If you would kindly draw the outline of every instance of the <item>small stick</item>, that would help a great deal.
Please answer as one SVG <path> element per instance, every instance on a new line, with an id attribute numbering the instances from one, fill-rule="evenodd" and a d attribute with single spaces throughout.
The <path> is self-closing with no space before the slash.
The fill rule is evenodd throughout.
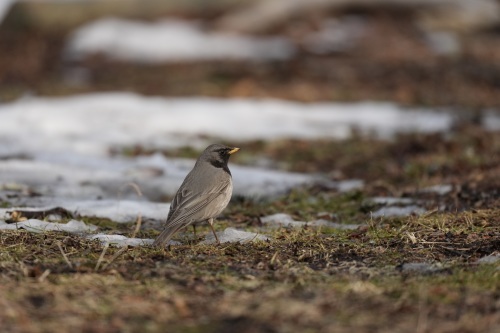
<path id="1" fill-rule="evenodd" d="M 120 249 L 120 250 L 116 252 L 109 262 L 102 267 L 102 270 L 104 270 L 112 263 L 123 253 L 128 249 L 128 246 L 125 246 Z"/>
<path id="2" fill-rule="evenodd" d="M 141 197 L 142 195 L 142 193 L 139 186 L 136 183 L 132 182 L 130 183 L 128 183 L 120 187 L 118 195 L 121 196 L 121 194 L 124 188 L 128 186 L 132 187 L 135 191 L 138 196 Z"/>
<path id="3" fill-rule="evenodd" d="M 38 279 L 39 282 L 43 282 L 48 276 L 51 272 L 50 269 L 46 269 Z"/>
<path id="4" fill-rule="evenodd" d="M 57 245 L 66 263 L 70 269 L 73 269 L 72 263 L 69 260 L 61 245 L 61 244 L 58 240 Z"/>
<path id="5" fill-rule="evenodd" d="M 135 238 L 137 234 L 140 230 L 142 222 L 142 216 L 140 212 L 137 217 L 136 225 L 134 230 L 130 238 Z"/>
<path id="6" fill-rule="evenodd" d="M 97 262 L 94 270 L 97 271 L 98 271 L 100 265 L 109 246 L 109 243 L 105 243 L 107 244 L 105 245 L 101 254 Z"/>

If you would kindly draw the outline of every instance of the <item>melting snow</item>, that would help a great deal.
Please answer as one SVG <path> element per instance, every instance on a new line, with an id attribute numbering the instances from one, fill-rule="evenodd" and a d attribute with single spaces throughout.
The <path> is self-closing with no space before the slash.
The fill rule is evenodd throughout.
<path id="1" fill-rule="evenodd" d="M 151 63 L 197 61 L 210 60 L 225 60 L 229 59 L 242 60 L 288 59 L 294 55 L 295 47 L 290 41 L 282 37 L 276 37 L 260 38 L 225 32 L 206 32 L 201 25 L 196 23 L 172 19 L 165 20 L 153 23 L 133 21 L 115 18 L 105 18 L 85 25 L 74 32 L 67 45 L 67 53 L 70 58 L 78 59 L 90 54 L 102 53 L 111 58 L 120 60 Z"/>
<path id="2" fill-rule="evenodd" d="M 243 231 L 232 228 L 227 228 L 222 232 L 217 232 L 217 236 L 221 243 L 234 242 L 239 242 L 243 243 L 258 240 L 267 240 L 270 238 L 261 234 L 250 232 Z M 206 236 L 206 239 L 201 243 L 206 244 L 211 244 L 216 243 L 216 239 L 212 233 L 211 233 Z"/>
<path id="3" fill-rule="evenodd" d="M 425 188 L 420 191 L 420 192 L 429 193 L 435 193 L 439 195 L 444 195 L 449 193 L 453 190 L 453 186 L 449 184 L 443 184 L 441 185 L 436 185 Z"/>
<path id="4" fill-rule="evenodd" d="M 100 241 L 102 245 L 111 245 L 117 247 L 130 246 L 134 247 L 152 245 L 155 240 L 152 239 L 129 238 L 122 235 L 116 235 L 98 234 L 94 235 L 88 237 L 89 239 L 94 240 L 96 239 Z M 176 245 L 179 243 L 172 241 L 168 244 L 172 245 Z"/>
<path id="5" fill-rule="evenodd" d="M 487 130 L 494 131 L 500 131 L 500 115 L 497 109 L 497 113 L 492 110 L 488 111 L 488 113 L 487 111 L 482 120 L 482 124 Z"/>
<path id="6" fill-rule="evenodd" d="M 37 154 L 33 160 L 23 159 L 0 160 L 0 183 L 10 184 L 15 183 L 21 188 L 26 189 L 26 187 L 50 199 L 26 198 L 22 201 L 16 201 L 15 197 L 5 199 L 15 205 L 30 205 L 39 200 L 38 207 L 45 205 L 61 205 L 69 210 L 85 211 L 94 205 L 93 211 L 97 209 L 102 218 L 116 209 L 122 211 L 127 217 L 120 217 L 113 213 L 120 221 L 124 219 L 135 220 L 137 213 L 131 214 L 136 209 L 131 202 L 100 202 L 95 198 L 124 198 L 136 200 L 137 196 L 132 188 L 127 188 L 127 184 L 134 183 L 138 185 L 146 198 L 155 202 L 174 195 L 184 178 L 194 165 L 195 160 L 166 158 L 162 155 L 142 156 L 133 158 L 117 157 L 96 157 L 66 153 L 68 154 Z M 321 180 L 310 175 L 241 166 L 230 164 L 234 182 L 234 195 L 249 197 L 268 197 L 281 194 L 292 188 Z M 151 209 L 164 209 L 168 212 L 168 207 L 142 204 L 137 203 L 143 212 L 157 216 Z M 93 202 L 67 202 L 59 200 L 51 201 L 55 197 L 70 199 L 89 199 Z"/>
<path id="7" fill-rule="evenodd" d="M 56 208 L 61 208 L 78 217 L 82 216 L 91 217 L 106 218 L 118 223 L 128 223 L 137 221 L 139 215 L 143 219 L 149 219 L 157 221 L 164 221 L 169 211 L 170 204 L 157 203 L 145 201 L 121 200 L 74 200 L 63 198 L 43 197 L 35 198 L 32 199 L 28 198 L 23 200 L 24 204 L 37 207 L 29 207 L 0 209 L 0 218 L 6 219 L 10 212 L 14 211 L 33 212 L 37 212 L 52 211 Z M 49 220 L 59 220 L 61 216 L 49 216 Z"/>
<path id="8" fill-rule="evenodd" d="M 373 134 L 383 138 L 390 138 L 396 133 L 409 131 L 426 132 L 446 131 L 451 127 L 453 119 L 449 113 L 415 109 L 404 109 L 392 103 L 301 103 L 269 99 L 223 99 L 199 97 L 181 98 L 146 97 L 131 93 L 101 93 L 58 98 L 26 98 L 7 104 L 0 105 L 0 156 L 41 151 L 70 151 L 80 153 L 106 155 L 112 147 L 140 145 L 152 148 L 176 147 L 186 145 L 201 148 L 209 142 L 199 138 L 205 136 L 237 141 L 291 138 L 316 139 L 333 138 L 342 139 L 350 136 L 354 128 L 366 134 Z"/>
<path id="9" fill-rule="evenodd" d="M 496 264 L 500 262 L 500 255 L 498 252 L 487 256 L 485 256 L 477 260 L 476 262 L 480 264 Z M 500 270 L 500 266 L 499 265 L 497 270 Z"/>
<path id="10" fill-rule="evenodd" d="M 370 202 L 375 204 L 394 205 L 398 204 L 402 204 L 406 205 L 411 204 L 415 201 L 414 200 L 410 198 L 406 198 L 386 197 L 375 197 L 367 200 L 367 202 Z"/>
<path id="11" fill-rule="evenodd" d="M 365 203 L 369 204 L 384 205 L 384 207 L 382 207 L 372 213 L 372 217 L 391 217 L 408 216 L 413 214 L 420 215 L 426 212 L 425 209 L 415 204 L 415 200 L 410 198 L 381 197 L 376 197 L 365 200 Z"/>
<path id="12" fill-rule="evenodd" d="M 88 225 L 81 221 L 73 220 L 70 221 L 65 224 L 48 222 L 35 219 L 30 219 L 25 221 L 9 224 L 6 223 L 0 220 L 0 230 L 15 230 L 21 228 L 31 232 L 40 233 L 47 231 L 62 231 L 72 233 L 87 233 L 92 232 L 97 230 L 97 227 L 93 225 Z"/>
<path id="13" fill-rule="evenodd" d="M 426 212 L 426 210 L 425 209 L 415 205 L 409 205 L 411 206 L 399 207 L 393 206 L 383 207 L 372 213 L 373 218 L 374 217 L 393 217 L 408 216 L 412 214 L 420 215 Z"/>
<path id="14" fill-rule="evenodd" d="M 329 221 L 324 219 L 320 219 L 307 222 L 303 221 L 297 221 L 293 219 L 289 214 L 282 213 L 275 214 L 263 217 L 260 219 L 263 224 L 273 226 L 295 227 L 312 226 L 324 226 L 337 229 L 346 230 L 351 230 L 356 229 L 361 225 L 353 224 L 342 224 Z"/>

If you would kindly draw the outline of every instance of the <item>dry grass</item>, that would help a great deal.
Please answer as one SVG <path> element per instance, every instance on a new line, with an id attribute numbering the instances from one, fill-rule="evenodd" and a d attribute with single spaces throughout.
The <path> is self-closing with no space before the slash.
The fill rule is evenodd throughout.
<path id="1" fill-rule="evenodd" d="M 67 331 L 72 330 L 100 332 L 136 331 L 227 332 L 237 330 L 247 332 L 340 331 L 447 332 L 452 331 L 493 332 L 500 322 L 498 303 L 498 266 L 475 264 L 478 258 L 498 251 L 500 247 L 500 228 L 498 212 L 493 209 L 474 213 L 442 214 L 393 220 L 381 219 L 362 229 L 331 233 L 312 228 L 295 230 L 279 229 L 273 232 L 273 241 L 244 244 L 201 245 L 195 244 L 176 246 L 167 251 L 148 248 L 106 248 L 78 237 L 53 233 L 31 234 L 21 231 L 1 233 L 0 291 L 3 310 L 0 319 L 3 329 L 31 332 Z M 404 262 L 437 262 L 442 268 L 431 276 L 400 271 Z"/>

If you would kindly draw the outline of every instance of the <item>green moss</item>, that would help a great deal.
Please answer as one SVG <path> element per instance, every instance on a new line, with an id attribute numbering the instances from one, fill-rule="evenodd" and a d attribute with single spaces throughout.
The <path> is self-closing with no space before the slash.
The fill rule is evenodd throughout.
<path id="1" fill-rule="evenodd" d="M 118 223 L 106 218 L 92 217 L 85 217 L 83 216 L 79 218 L 79 219 L 87 224 L 91 224 L 100 227 L 98 228 L 102 231 L 116 230 L 124 232 L 124 231 L 128 231 L 131 227 L 132 223 Z"/>
<path id="2" fill-rule="evenodd" d="M 1 201 L 0 202 L 0 208 L 8 208 L 12 206 L 9 202 Z"/>

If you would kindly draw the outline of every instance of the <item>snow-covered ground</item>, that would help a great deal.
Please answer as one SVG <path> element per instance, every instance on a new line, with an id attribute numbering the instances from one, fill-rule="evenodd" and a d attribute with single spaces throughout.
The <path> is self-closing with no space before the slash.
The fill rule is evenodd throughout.
<path id="1" fill-rule="evenodd" d="M 157 225 L 165 220 L 170 205 L 164 199 L 172 196 L 194 164 L 194 160 L 167 158 L 159 154 L 135 157 L 111 156 L 110 151 L 135 146 L 156 149 L 190 146 L 200 149 L 213 142 L 226 141 L 271 140 L 289 138 L 312 139 L 347 139 L 353 132 L 388 139 L 401 132 L 445 132 L 451 129 L 454 119 L 451 113 L 438 110 L 403 108 L 393 103 L 301 103 L 272 99 L 226 99 L 199 97 L 179 98 L 147 97 L 132 93 L 117 92 L 81 95 L 57 98 L 26 97 L 14 102 L 0 105 L 0 202 L 7 202 L 14 207 L 0 209 L 0 228 L 9 230 L 22 228 L 32 232 L 55 231 L 87 234 L 96 232 L 97 228 L 77 219 L 83 217 L 106 218 L 119 223 L 133 223 L 139 219 L 146 225 Z M 258 37 L 210 30 L 199 23 L 168 19 L 152 23 L 106 18 L 84 25 L 75 31 L 67 42 L 65 57 L 75 60 L 97 52 L 118 60 L 146 63 L 217 60 L 261 61 L 290 59 L 296 51 L 295 44 L 283 37 Z M 348 191 L 365 186 L 361 180 L 333 182 L 311 175 L 231 164 L 235 195 L 249 198 L 275 196 L 297 187 L 320 181 L 340 191 Z M 306 38 L 303 46 L 315 53 L 335 52 L 349 47 L 353 37 L 361 37 L 365 30 L 364 22 L 352 19 L 341 21 L 326 21 L 319 31 Z M 393 216 L 424 213 L 425 209 L 410 201 L 397 198 L 374 198 L 374 204 L 384 205 L 372 216 Z M 285 227 L 320 226 L 355 229 L 358 225 L 341 225 L 328 220 L 297 221 L 284 213 L 261 218 L 264 224 Z M 68 219 L 53 212 L 41 220 L 31 218 L 11 224 L 13 211 L 54 211 L 65 210 L 73 219 L 66 223 L 53 223 Z M 127 245 L 150 245 L 151 239 L 128 238 L 122 235 L 88 235 L 104 244 Z M 266 236 L 228 228 L 218 236 L 224 241 L 265 240 Z M 500 130 L 499 115 L 491 110 L 481 121 L 487 130 Z M 14 1 L 0 0 L 0 22 Z M 427 189 L 439 193 L 447 193 L 451 186 Z M 210 234 L 205 241 L 213 242 Z M 133 186 L 141 189 L 139 195 Z"/>
<path id="2" fill-rule="evenodd" d="M 49 152 L 74 152 L 88 154 L 106 155 L 110 148 L 135 145 L 158 148 L 192 145 L 200 148 L 209 143 L 204 137 L 237 141 L 288 138 L 303 138 L 307 139 L 330 138 L 340 139 L 350 137 L 354 128 L 365 134 L 372 134 L 378 137 L 389 138 L 399 132 L 436 132 L 449 130 L 454 120 L 450 113 L 423 109 L 405 109 L 393 103 L 302 103 L 273 99 L 225 99 L 198 97 L 182 98 L 147 97 L 131 93 L 100 93 L 57 98 L 46 98 L 40 97 L 26 98 L 7 104 L 0 105 L 0 156 L 24 153 Z"/>
<path id="3" fill-rule="evenodd" d="M 158 200 L 173 196 L 187 174 L 194 164 L 194 160 L 169 158 L 159 155 L 132 158 L 120 157 L 97 157 L 66 153 L 48 155 L 38 154 L 28 159 L 16 158 L 0 160 L 0 195 L 3 186 L 3 190 L 31 191 L 40 195 L 44 198 L 59 198 L 79 200 L 90 200 L 114 198 L 137 200 L 137 196 L 134 190 L 126 185 L 133 183 L 137 185 L 148 200 Z M 266 197 L 278 195 L 294 187 L 314 182 L 317 177 L 310 175 L 235 165 L 230 165 L 234 181 L 234 195 L 249 197 Z M 24 198 L 22 202 L 15 202 L 12 196 L 9 200 L 15 204 L 24 205 L 38 202 L 44 205 L 60 204 L 58 200 L 50 201 L 37 197 L 31 198 Z"/>
<path id="4" fill-rule="evenodd" d="M 46 207 L 62 207 L 83 216 L 105 217 L 120 222 L 133 222 L 139 213 L 146 219 L 158 220 L 165 216 L 169 205 L 157 203 L 173 195 L 193 165 L 195 160 L 167 158 L 159 154 L 148 156 L 129 157 L 108 155 L 110 150 L 138 145 L 153 149 L 186 146 L 199 148 L 221 139 L 228 141 L 263 140 L 289 138 L 317 139 L 326 138 L 347 138 L 355 128 L 360 133 L 386 138 L 405 131 L 432 132 L 449 130 L 453 123 L 453 118 L 449 113 L 430 110 L 404 109 L 392 103 L 313 103 L 309 104 L 269 99 L 224 99 L 197 97 L 183 98 L 146 97 L 131 93 L 104 93 L 55 98 L 30 97 L 0 106 L 0 196 L 15 206 Z M 311 175 L 230 164 L 234 180 L 234 195 L 248 197 L 275 196 L 292 188 L 324 180 Z M 326 185 L 341 191 L 347 191 L 364 186 L 359 179 L 341 182 L 330 182 Z M 141 199 L 127 184 L 136 184 L 144 195 Z"/>

